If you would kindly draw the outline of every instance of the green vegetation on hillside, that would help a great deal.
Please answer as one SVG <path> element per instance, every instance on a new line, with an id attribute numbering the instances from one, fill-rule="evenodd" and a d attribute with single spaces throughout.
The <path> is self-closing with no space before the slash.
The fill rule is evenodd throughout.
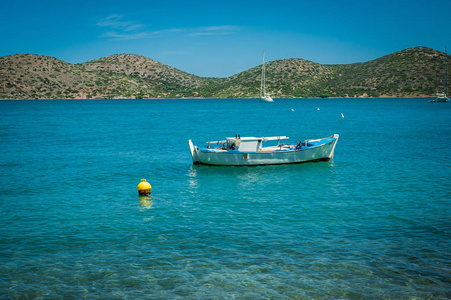
<path id="1" fill-rule="evenodd" d="M 126 98 L 197 98 L 249 98 L 258 97 L 260 87 L 261 65 L 227 78 L 205 78 L 192 75 L 142 56 L 129 54 L 119 54 L 80 64 L 70 64 L 55 58 L 28 54 L 19 54 L 0 58 L 0 99 L 103 99 Z M 432 96 L 443 87 L 444 70 L 443 65 L 444 53 L 424 47 L 417 47 L 400 51 L 368 62 L 343 65 L 322 65 L 302 59 L 286 59 L 269 62 L 266 67 L 267 89 L 276 97 L 282 98 L 301 97 L 410 97 Z"/>

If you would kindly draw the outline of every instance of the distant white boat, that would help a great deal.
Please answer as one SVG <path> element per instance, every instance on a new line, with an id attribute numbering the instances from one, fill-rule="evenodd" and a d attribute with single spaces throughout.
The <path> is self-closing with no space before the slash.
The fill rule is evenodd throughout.
<path id="1" fill-rule="evenodd" d="M 437 92 L 436 94 L 436 98 L 434 102 L 448 102 L 449 100 L 449 98 L 445 92 Z"/>
<path id="2" fill-rule="evenodd" d="M 260 95 L 260 102 L 275 102 L 269 93 L 266 93 L 265 86 L 265 60 L 264 53 L 263 51 L 263 55 L 262 72 L 261 84 Z"/>
<path id="3" fill-rule="evenodd" d="M 300 141 L 296 144 L 280 143 L 280 140 L 289 139 L 285 136 L 263 137 L 242 137 L 238 136 L 225 138 L 227 140 L 208 142 L 206 147 L 200 147 L 193 145 L 192 140 L 188 140 L 191 153 L 193 164 L 201 164 L 223 166 L 252 166 L 267 165 L 290 164 L 303 163 L 313 161 L 330 161 L 333 156 L 334 150 L 339 137 L 338 133 L 332 136 L 319 139 Z M 263 142 L 268 141 L 277 141 L 277 145 L 263 147 Z"/>
<path id="4" fill-rule="evenodd" d="M 449 100 L 449 98 L 447 94 L 447 47 L 445 47 L 445 71 L 444 84 L 444 88 L 443 92 L 438 92 L 437 90 L 435 102 L 448 102 Z"/>

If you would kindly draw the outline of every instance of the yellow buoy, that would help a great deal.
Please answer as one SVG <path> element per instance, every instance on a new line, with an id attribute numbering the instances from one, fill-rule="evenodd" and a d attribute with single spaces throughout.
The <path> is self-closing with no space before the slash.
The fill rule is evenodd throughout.
<path id="1" fill-rule="evenodd" d="M 138 189 L 139 195 L 150 195 L 151 193 L 151 185 L 145 180 L 147 179 L 142 179 L 138 186 Z"/>

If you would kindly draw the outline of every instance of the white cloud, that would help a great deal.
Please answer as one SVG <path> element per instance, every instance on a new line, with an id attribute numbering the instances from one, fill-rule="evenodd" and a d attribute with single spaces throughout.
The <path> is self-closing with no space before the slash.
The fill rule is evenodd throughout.
<path id="1" fill-rule="evenodd" d="M 146 25 L 137 23 L 138 22 L 126 20 L 122 15 L 118 14 L 113 14 L 101 20 L 96 24 L 101 27 L 105 27 L 108 31 L 102 35 L 103 37 L 119 40 L 144 39 L 152 36 L 152 32 L 146 31 Z"/>
<path id="2" fill-rule="evenodd" d="M 233 31 L 237 30 L 241 28 L 240 26 L 226 25 L 222 25 L 224 26 L 215 26 L 201 27 L 197 28 L 198 30 L 203 31 L 224 31 L 226 30 Z"/>
<path id="3" fill-rule="evenodd" d="M 133 33 L 124 33 L 112 32 L 108 32 L 103 35 L 105 37 L 114 39 L 119 40 L 125 40 L 138 39 L 147 38 L 150 36 L 149 33 L 145 32 Z"/>
<path id="4" fill-rule="evenodd" d="M 97 25 L 103 27 L 107 27 L 124 30 L 125 31 L 129 31 L 136 30 L 143 27 L 145 26 L 141 24 L 135 24 L 134 22 L 128 21 L 123 21 L 123 16 L 118 14 L 113 14 L 101 20 L 97 23 Z"/>
<path id="5" fill-rule="evenodd" d="M 138 22 L 126 20 L 123 15 L 117 14 L 113 14 L 101 20 L 96 24 L 100 27 L 105 27 L 108 31 L 103 34 L 103 37 L 118 40 L 126 40 L 150 38 L 156 38 L 168 36 L 183 32 L 188 36 L 205 36 L 228 35 L 233 34 L 243 27 L 230 25 L 201 27 L 182 29 L 167 29 L 151 31 L 147 29 L 148 25 L 138 23 Z"/>
<path id="6" fill-rule="evenodd" d="M 241 29 L 241 27 L 239 26 L 228 25 L 224 25 L 222 26 L 217 26 L 201 27 L 195 28 L 194 27 L 193 32 L 189 33 L 189 36 L 205 36 L 224 35 L 228 35 L 233 34 L 237 31 Z"/>

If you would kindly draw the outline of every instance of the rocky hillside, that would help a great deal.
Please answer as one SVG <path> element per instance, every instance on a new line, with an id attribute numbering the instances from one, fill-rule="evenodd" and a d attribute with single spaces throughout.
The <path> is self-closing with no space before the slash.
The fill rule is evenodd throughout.
<path id="1" fill-rule="evenodd" d="M 428 96 L 432 96 L 438 89 L 443 91 L 444 69 L 444 62 L 445 54 L 428 48 L 420 47 L 400 51 L 365 63 L 330 66 L 334 75 L 330 77 L 324 85 L 329 95 L 334 93 L 341 95 L 346 93 L 355 94 L 360 94 L 363 90 L 370 96 L 378 96 L 382 95 L 397 96 L 419 96 L 423 95 Z M 450 61 L 450 55 L 448 55 L 448 61 Z"/>
<path id="2" fill-rule="evenodd" d="M 70 64 L 55 58 L 28 54 L 18 54 L 0 58 L 0 99 L 79 99 L 102 98 L 151 98 L 218 97 L 223 98 L 258 97 L 260 87 L 261 65 L 227 78 L 205 78 L 192 75 L 142 56 L 129 54 L 119 54 L 80 64 Z M 276 97 L 380 97 L 384 96 L 403 97 L 413 97 L 430 96 L 443 87 L 444 69 L 444 53 L 424 47 L 417 47 L 400 51 L 368 62 L 344 65 L 323 65 L 300 59 L 286 59 L 269 62 L 266 67 L 267 89 Z"/>

